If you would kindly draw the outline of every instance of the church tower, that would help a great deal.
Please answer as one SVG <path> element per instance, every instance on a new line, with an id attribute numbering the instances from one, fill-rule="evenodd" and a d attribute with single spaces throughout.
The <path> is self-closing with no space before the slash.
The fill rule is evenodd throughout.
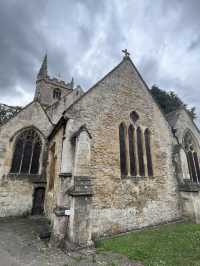
<path id="1" fill-rule="evenodd" d="M 58 80 L 57 78 L 50 78 L 48 74 L 48 62 L 47 53 L 44 57 L 44 58 L 39 71 L 37 75 L 36 84 L 36 88 L 34 100 L 39 102 L 45 107 L 47 107 L 51 105 L 55 102 L 60 100 L 63 96 L 68 94 L 72 92 L 73 90 L 73 78 L 70 83 L 66 83 L 62 80 Z"/>

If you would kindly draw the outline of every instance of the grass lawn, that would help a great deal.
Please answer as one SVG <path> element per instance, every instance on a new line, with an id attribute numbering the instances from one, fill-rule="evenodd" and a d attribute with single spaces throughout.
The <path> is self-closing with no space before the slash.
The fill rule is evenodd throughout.
<path id="1" fill-rule="evenodd" d="M 140 231 L 133 232 L 128 234 L 111 239 L 99 241 L 96 243 L 97 251 L 111 251 L 120 253 L 126 255 L 130 259 L 131 259 L 143 262 L 145 266 L 159 266 L 163 265 L 170 266 L 200 266 L 200 225 L 187 223 L 181 223 L 179 224 L 171 224 L 165 225 L 152 229 L 147 229 Z"/>

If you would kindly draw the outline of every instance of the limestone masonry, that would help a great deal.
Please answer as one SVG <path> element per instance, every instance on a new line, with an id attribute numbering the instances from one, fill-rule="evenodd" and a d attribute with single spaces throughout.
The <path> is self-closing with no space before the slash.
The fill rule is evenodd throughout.
<path id="1" fill-rule="evenodd" d="M 200 143 L 200 132 L 183 107 L 165 116 L 155 102 L 146 84 L 126 52 L 124 57 L 120 63 L 110 72 L 85 93 L 80 86 L 74 87 L 74 81 L 66 83 L 55 78 L 50 78 L 48 74 L 47 55 L 44 60 L 37 76 L 34 100 L 26 106 L 14 117 L 0 127 L 0 217 L 11 216 L 38 215 L 44 214 L 50 219 L 52 228 L 52 241 L 58 245 L 66 248 L 80 246 L 92 245 L 93 241 L 103 236 L 116 234 L 143 227 L 175 220 L 181 218 L 187 218 L 200 223 L 200 169 L 199 165 Z"/>

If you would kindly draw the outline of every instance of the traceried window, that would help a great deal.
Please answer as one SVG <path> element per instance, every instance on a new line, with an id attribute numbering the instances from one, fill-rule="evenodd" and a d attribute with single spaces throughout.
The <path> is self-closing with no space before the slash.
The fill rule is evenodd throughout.
<path id="1" fill-rule="evenodd" d="M 61 99 L 61 90 L 59 88 L 55 88 L 53 91 L 53 98 L 59 100 Z"/>
<path id="2" fill-rule="evenodd" d="M 120 143 L 120 158 L 121 176 L 125 176 L 129 175 L 134 177 L 139 176 L 145 176 L 145 174 L 149 176 L 153 176 L 153 169 L 151 149 L 151 131 L 147 128 L 143 130 L 139 123 L 139 116 L 135 110 L 130 113 L 130 124 L 128 128 L 128 136 L 126 133 L 126 127 L 125 123 L 121 123 L 119 127 Z M 128 143 L 128 147 L 126 147 L 126 143 Z M 128 164 L 129 162 L 129 168 Z M 128 142 L 127 140 L 128 137 Z"/>
<path id="3" fill-rule="evenodd" d="M 40 158 L 42 146 L 42 143 L 40 137 L 36 131 L 37 130 L 31 129 L 27 129 L 22 132 L 17 138 L 15 144 L 14 152 L 13 157 L 12 164 L 10 172 L 13 173 L 20 174 L 38 174 L 39 170 L 40 162 Z"/>
<path id="4" fill-rule="evenodd" d="M 187 158 L 189 171 L 191 180 L 196 183 L 200 183 L 200 171 L 198 153 L 198 148 L 191 133 L 188 131 L 185 135 L 183 141 L 186 154 Z"/>

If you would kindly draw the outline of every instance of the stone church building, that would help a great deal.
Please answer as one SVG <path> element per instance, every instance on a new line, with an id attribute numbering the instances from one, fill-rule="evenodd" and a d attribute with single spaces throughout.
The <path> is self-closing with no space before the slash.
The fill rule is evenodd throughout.
<path id="1" fill-rule="evenodd" d="M 68 245 L 89 245 L 96 239 L 103 236 L 115 234 L 179 219 L 183 217 L 188 218 L 196 222 L 200 222 L 200 170 L 199 166 L 200 146 L 200 132 L 183 107 L 165 116 L 155 102 L 148 87 L 127 53 L 118 65 L 84 94 L 80 86 L 74 87 L 73 80 L 68 83 L 48 76 L 46 55 L 37 76 L 34 100 L 26 106 L 15 116 L 6 123 L 0 127 L 0 217 L 44 214 L 51 221 L 52 229 L 52 239 L 57 243 Z"/>

